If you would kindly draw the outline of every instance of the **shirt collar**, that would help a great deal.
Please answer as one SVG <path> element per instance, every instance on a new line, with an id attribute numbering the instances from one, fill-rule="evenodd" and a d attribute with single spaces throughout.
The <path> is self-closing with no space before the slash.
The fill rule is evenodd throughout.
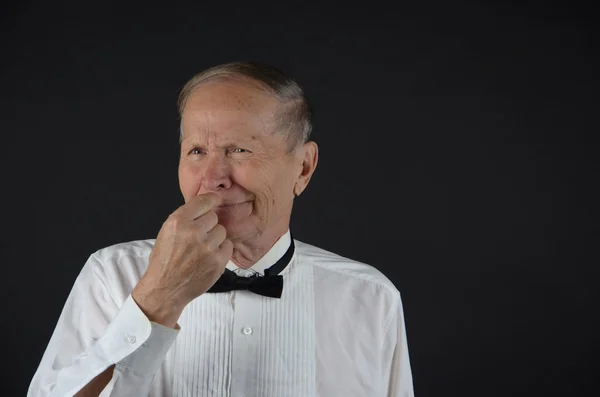
<path id="1" fill-rule="evenodd" d="M 264 275 L 264 270 L 274 265 L 287 251 L 291 243 L 291 236 L 289 228 L 286 233 L 280 237 L 266 254 L 247 270 L 252 270 L 261 274 Z M 233 271 L 239 269 L 243 270 L 230 260 L 227 264 L 226 268 Z"/>

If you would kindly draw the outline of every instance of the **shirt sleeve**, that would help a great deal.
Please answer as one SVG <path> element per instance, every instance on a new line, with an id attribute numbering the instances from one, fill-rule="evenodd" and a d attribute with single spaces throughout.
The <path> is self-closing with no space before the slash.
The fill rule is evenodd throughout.
<path id="1" fill-rule="evenodd" d="M 389 325 L 383 347 L 384 357 L 384 383 L 387 389 L 384 397 L 414 397 L 412 374 L 409 357 L 407 340 L 402 303 L 399 293 L 395 309 L 392 312 L 392 316 Z"/>
<path id="2" fill-rule="evenodd" d="M 129 294 L 121 306 L 116 303 L 97 269 L 99 263 L 93 254 L 85 264 L 68 297 L 46 350 L 30 384 L 27 397 L 71 397 L 110 366 L 116 364 L 111 381 L 100 395 L 115 397 L 136 395 L 141 396 L 148 395 L 153 378 L 179 331 L 149 321 Z"/>

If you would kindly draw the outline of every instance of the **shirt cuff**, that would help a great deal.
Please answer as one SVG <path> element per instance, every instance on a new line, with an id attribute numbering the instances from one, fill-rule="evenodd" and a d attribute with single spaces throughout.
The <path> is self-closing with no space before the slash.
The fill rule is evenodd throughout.
<path id="1" fill-rule="evenodd" d="M 151 375 L 157 372 L 168 351 L 179 333 L 178 329 L 170 328 L 154 322 L 150 322 L 151 326 L 151 332 L 148 338 L 139 348 L 119 362 L 117 365 L 132 370 L 137 373 L 143 375 Z"/>
<path id="2" fill-rule="evenodd" d="M 135 302 L 130 294 L 117 315 L 110 324 L 104 336 L 98 341 L 103 348 L 110 361 L 142 375 L 152 375 L 157 371 L 178 334 L 180 329 L 173 329 L 150 321 Z"/>

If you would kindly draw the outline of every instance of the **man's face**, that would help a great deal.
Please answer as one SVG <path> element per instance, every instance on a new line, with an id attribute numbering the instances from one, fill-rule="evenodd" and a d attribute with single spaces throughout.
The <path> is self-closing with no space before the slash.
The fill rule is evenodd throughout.
<path id="1" fill-rule="evenodd" d="M 198 194 L 214 192 L 221 196 L 223 202 L 215 211 L 219 218 L 219 223 L 225 226 L 229 239 L 252 239 L 267 233 L 284 233 L 288 227 L 294 196 L 294 186 L 302 172 L 302 158 L 294 153 L 288 154 L 288 144 L 281 134 L 273 134 L 276 127 L 275 118 L 278 103 L 277 99 L 260 91 L 250 82 L 236 80 L 203 83 L 190 95 L 183 111 L 182 120 L 183 137 L 181 147 L 179 170 L 179 184 L 186 203 Z"/>

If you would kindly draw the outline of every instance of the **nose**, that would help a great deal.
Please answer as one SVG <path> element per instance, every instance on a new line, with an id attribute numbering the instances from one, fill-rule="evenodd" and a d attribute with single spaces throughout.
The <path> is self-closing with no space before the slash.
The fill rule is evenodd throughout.
<path id="1" fill-rule="evenodd" d="M 230 188 L 232 183 L 231 181 L 229 165 L 226 159 L 216 153 L 207 157 L 206 161 L 206 167 L 204 172 L 202 185 L 206 191 L 217 191 Z"/>

